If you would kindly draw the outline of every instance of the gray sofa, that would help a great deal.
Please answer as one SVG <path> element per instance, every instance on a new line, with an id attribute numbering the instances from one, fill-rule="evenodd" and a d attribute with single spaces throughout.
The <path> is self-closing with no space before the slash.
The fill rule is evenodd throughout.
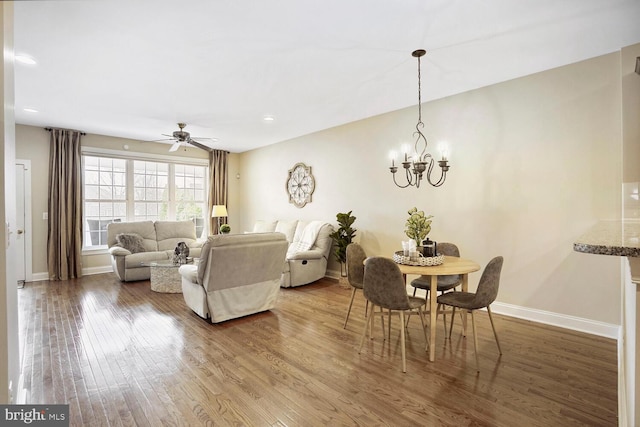
<path id="1" fill-rule="evenodd" d="M 288 245 L 284 235 L 280 233 L 252 233 L 246 234 L 209 236 L 202 248 L 198 265 L 189 264 L 181 266 L 179 270 L 182 279 L 182 293 L 188 307 L 201 317 L 215 323 L 272 309 L 275 305 L 278 294 L 283 261 Z"/>
<path id="2" fill-rule="evenodd" d="M 285 259 L 280 285 L 282 287 L 293 287 L 311 283 L 322 278 L 326 275 L 328 260 L 333 242 L 330 235 L 333 231 L 333 226 L 323 221 L 303 221 L 293 220 L 285 221 L 281 220 L 267 221 L 258 220 L 254 225 L 253 232 L 279 232 L 284 234 L 289 244 Z"/>
<path id="3" fill-rule="evenodd" d="M 141 264 L 157 261 L 169 261 L 178 242 L 185 242 L 189 248 L 191 257 L 200 257 L 202 242 L 196 240 L 196 231 L 194 221 L 138 221 L 136 222 L 114 222 L 107 225 L 107 242 L 114 272 L 121 281 L 131 281 L 148 280 L 150 276 L 150 268 Z M 132 234 L 136 241 L 136 235 L 141 237 L 141 248 L 126 248 L 119 245 L 118 240 L 123 241 L 123 237 L 130 237 Z"/>

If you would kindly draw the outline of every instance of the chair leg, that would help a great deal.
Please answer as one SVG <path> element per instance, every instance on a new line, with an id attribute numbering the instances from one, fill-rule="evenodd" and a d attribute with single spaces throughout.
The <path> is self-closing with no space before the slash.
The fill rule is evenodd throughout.
<path id="1" fill-rule="evenodd" d="M 450 326 L 449 333 L 449 338 L 450 340 L 452 335 L 453 323 L 454 323 L 456 307 L 452 307 L 452 313 Z"/>
<path id="2" fill-rule="evenodd" d="M 384 316 L 384 310 L 381 306 L 380 309 L 381 327 L 382 328 L 383 342 L 386 338 L 385 335 Z M 373 338 L 372 336 L 371 338 Z M 372 323 L 373 325 L 373 322 Z"/>
<path id="3" fill-rule="evenodd" d="M 344 324 L 343 329 L 346 329 L 346 326 L 349 318 L 350 310 L 351 310 L 354 299 L 356 292 L 357 289 L 354 287 L 352 291 L 352 293 L 345 320 Z"/>
<path id="4" fill-rule="evenodd" d="M 389 340 L 391 340 L 391 320 L 392 310 L 390 309 L 388 309 L 388 332 L 387 337 L 388 335 Z M 402 320 L 402 324 L 404 327 L 404 317 Z"/>
<path id="5" fill-rule="evenodd" d="M 422 307 L 418 307 L 418 313 L 421 321 L 424 337 L 425 335 L 425 340 L 427 343 L 427 348 L 428 350 L 429 343 L 426 331 L 426 325 L 423 312 Z"/>
<path id="6" fill-rule="evenodd" d="M 472 327 L 474 342 L 474 351 L 476 362 L 477 368 L 477 372 L 480 372 L 479 359 L 478 354 L 477 333 L 476 329 L 474 311 L 470 309 L 472 323 Z"/>
<path id="7" fill-rule="evenodd" d="M 491 324 L 496 342 L 499 352 L 500 355 L 502 355 L 502 353 L 497 333 L 495 328 L 494 323 L 492 316 L 491 310 L 489 306 L 487 306 L 487 310 Z"/>
<path id="8" fill-rule="evenodd" d="M 365 323 L 363 331 L 360 342 L 358 353 L 360 353 L 363 345 L 367 330 L 368 327 L 371 335 L 371 325 L 373 322 L 374 307 L 372 304 L 372 309 L 368 314 Z"/>
<path id="9" fill-rule="evenodd" d="M 446 314 L 445 309 L 446 311 L 446 307 L 443 306 L 443 304 L 438 304 L 437 308 L 438 314 L 441 310 L 443 314 L 443 315 L 444 335 L 446 340 L 447 334 L 447 329 Z"/>
<path id="10" fill-rule="evenodd" d="M 402 364 L 402 372 L 406 374 L 406 364 L 405 343 L 405 329 L 404 327 L 400 327 L 401 337 L 401 342 Z M 404 325 L 405 318 L 404 313 L 405 315 L 404 310 L 400 310 L 400 315 L 401 325 Z"/>
<path id="11" fill-rule="evenodd" d="M 409 311 L 407 314 L 405 325 L 405 327 L 408 327 L 408 324 L 411 317 L 413 313 L 412 311 Z M 426 292 L 425 298 L 428 302 L 428 297 L 429 291 L 428 289 L 425 290 Z M 417 289 L 418 288 L 414 287 L 413 294 L 414 298 L 415 297 Z"/>

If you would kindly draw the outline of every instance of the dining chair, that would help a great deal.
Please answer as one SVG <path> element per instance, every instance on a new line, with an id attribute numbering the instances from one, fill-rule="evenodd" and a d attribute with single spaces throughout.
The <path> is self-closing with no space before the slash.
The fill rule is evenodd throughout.
<path id="1" fill-rule="evenodd" d="M 425 327 L 423 308 L 426 304 L 426 299 L 410 296 L 406 292 L 405 282 L 402 273 L 394 261 L 388 258 L 380 257 L 369 257 L 365 263 L 363 282 L 363 292 L 365 297 L 371 304 L 371 308 L 368 312 L 358 352 L 361 352 L 367 329 L 368 328 L 372 331 L 375 307 L 377 306 L 381 308 L 379 315 L 384 315 L 384 309 L 398 312 L 400 316 L 400 331 L 402 362 L 402 371 L 406 373 L 405 326 L 405 312 L 417 311 L 420 317 L 425 338 L 428 343 Z"/>
<path id="2" fill-rule="evenodd" d="M 485 268 L 480 279 L 477 289 L 475 293 L 467 292 L 449 292 L 442 295 L 438 296 L 437 301 L 439 305 L 447 305 L 453 307 L 453 313 L 449 333 L 449 337 L 451 337 L 456 308 L 467 310 L 471 314 L 473 335 L 474 339 L 474 351 L 478 373 L 480 371 L 479 366 L 477 335 L 474 315 L 474 311 L 479 309 L 486 308 L 488 313 L 496 343 L 500 354 L 502 353 L 497 333 L 495 327 L 490 307 L 497 297 L 503 260 L 503 256 L 497 256 L 490 261 Z"/>
<path id="3" fill-rule="evenodd" d="M 437 277 L 437 290 L 442 294 L 449 290 L 455 290 L 456 287 L 462 285 L 462 275 L 445 275 Z M 413 296 L 415 296 L 417 289 L 423 289 L 426 293 L 425 297 L 428 298 L 431 284 L 431 276 L 423 275 L 413 280 L 412 280 L 410 284 L 413 288 Z M 437 252 L 446 256 L 460 257 L 460 252 L 457 246 L 452 243 L 443 242 L 437 244 Z M 443 313 L 444 327 L 446 336 L 447 323 L 446 320 L 446 313 Z"/>
<path id="4" fill-rule="evenodd" d="M 343 328 L 346 328 L 352 306 L 356 292 L 363 289 L 364 266 L 364 262 L 366 258 L 366 254 L 363 248 L 358 243 L 350 243 L 346 249 L 347 279 L 352 288 L 352 293 L 345 319 Z M 365 314 L 368 310 L 368 300 L 366 302 Z"/>

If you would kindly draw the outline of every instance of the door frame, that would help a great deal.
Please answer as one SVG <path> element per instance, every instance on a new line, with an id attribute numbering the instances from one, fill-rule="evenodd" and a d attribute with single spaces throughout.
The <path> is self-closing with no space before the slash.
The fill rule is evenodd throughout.
<path id="1" fill-rule="evenodd" d="M 15 160 L 16 165 L 22 165 L 25 171 L 24 178 L 24 211 L 25 215 L 24 220 L 24 228 L 25 258 L 24 262 L 25 268 L 25 281 L 30 283 L 33 279 L 32 266 L 32 221 L 31 192 L 32 188 L 31 177 L 31 160 L 19 159 Z M 16 191 L 20 191 L 18 188 Z"/>

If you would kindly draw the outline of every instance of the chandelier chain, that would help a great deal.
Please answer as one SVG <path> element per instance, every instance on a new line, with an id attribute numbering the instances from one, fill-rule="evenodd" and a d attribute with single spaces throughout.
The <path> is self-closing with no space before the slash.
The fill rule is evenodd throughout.
<path id="1" fill-rule="evenodd" d="M 401 188 L 412 186 L 419 188 L 425 172 L 427 182 L 434 187 L 439 187 L 444 183 L 449 166 L 446 155 L 443 151 L 442 159 L 437 161 L 438 165 L 441 169 L 441 173 L 440 177 L 435 183 L 430 177 L 436 162 L 431 154 L 427 152 L 428 142 L 425 136 L 422 132 L 424 125 L 422 121 L 421 106 L 422 102 L 421 97 L 421 57 L 427 52 L 421 49 L 413 52 L 412 56 L 417 58 L 418 62 L 418 109 L 419 115 L 414 134 L 415 140 L 414 146 L 415 154 L 410 156 L 405 150 L 404 157 L 404 161 L 401 162 L 402 167 L 405 171 L 406 184 L 402 185 L 397 182 L 395 175 L 399 168 L 395 164 L 392 155 L 392 163 L 390 169 L 395 185 Z M 420 143 L 422 143 L 421 150 L 419 150 Z"/>

